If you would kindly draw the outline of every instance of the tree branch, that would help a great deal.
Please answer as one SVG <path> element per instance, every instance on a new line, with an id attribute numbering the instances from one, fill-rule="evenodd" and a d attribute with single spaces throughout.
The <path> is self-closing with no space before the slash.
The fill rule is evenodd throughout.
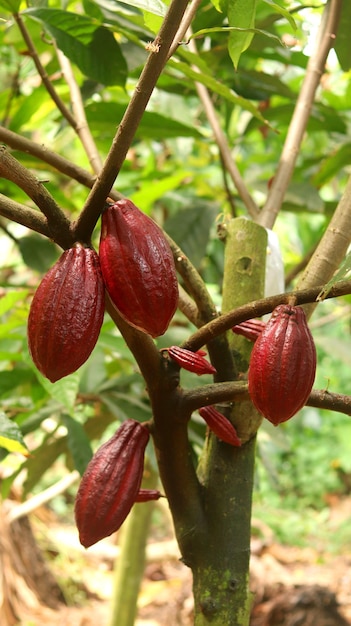
<path id="1" fill-rule="evenodd" d="M 103 209 L 107 198 L 122 166 L 141 119 L 152 94 L 155 86 L 167 60 L 169 50 L 188 4 L 188 0 L 172 0 L 172 1 L 155 42 L 157 51 L 150 53 L 137 85 L 114 138 L 102 170 L 97 179 L 88 197 L 84 207 L 75 225 L 75 232 L 78 239 L 85 238 L 88 234 L 90 236 Z"/>
<path id="2" fill-rule="evenodd" d="M 325 232 L 307 266 L 298 284 L 299 289 L 313 287 L 316 283 L 325 284 L 332 278 L 347 252 L 351 239 L 351 176 L 350 176 L 342 197 L 335 211 Z M 305 307 L 306 316 L 310 317 L 318 303 L 314 302 Z"/>
<path id="3" fill-rule="evenodd" d="M 76 122 L 74 117 L 64 103 L 57 93 L 50 80 L 41 62 L 34 44 L 22 18 L 20 14 L 14 12 L 13 16 L 17 24 L 38 72 L 47 91 L 55 104 L 63 116 L 68 122 L 75 131 L 76 129 Z"/>
<path id="4" fill-rule="evenodd" d="M 51 238 L 64 248 L 69 248 L 73 242 L 70 232 L 70 222 L 49 192 L 45 189 L 44 185 L 13 157 L 7 151 L 5 147 L 0 147 L 0 175 L 14 183 L 23 190 L 33 201 L 47 218 L 47 225 Z"/>
<path id="5" fill-rule="evenodd" d="M 47 221 L 45 217 L 42 214 L 35 210 L 27 207 L 1 194 L 0 195 L 0 214 L 6 218 L 20 224 L 45 236 L 50 238 L 51 236 Z"/>
<path id="6" fill-rule="evenodd" d="M 239 307 L 234 310 L 224 314 L 203 326 L 192 335 L 187 341 L 182 344 L 184 348 L 195 351 L 199 349 L 217 336 L 232 328 L 233 326 L 251 318 L 260 317 L 269 313 L 278 305 L 288 303 L 294 299 L 296 305 L 301 305 L 314 302 L 323 289 L 323 285 L 308 289 L 280 294 L 266 298 L 254 301 Z M 351 280 L 344 280 L 336 283 L 330 290 L 326 296 L 326 299 L 338 297 L 351 294 Z"/>
<path id="7" fill-rule="evenodd" d="M 318 85 L 323 72 L 330 49 L 334 43 L 341 10 L 342 0 L 332 0 L 326 3 L 317 38 L 315 49 L 308 61 L 305 77 L 297 99 L 275 176 L 271 187 L 269 191 L 266 203 L 258 219 L 259 223 L 268 228 L 272 228 L 282 205 L 283 199 L 290 182 L 303 138 Z"/>
<path id="8" fill-rule="evenodd" d="M 247 382 L 236 382 L 230 381 L 219 383 L 209 384 L 204 386 L 183 391 L 183 402 L 189 412 L 192 412 L 202 407 L 223 402 L 240 402 L 250 399 Z M 328 390 L 312 390 L 306 405 L 326 410 L 330 410 L 346 414 L 351 416 L 351 396 L 347 395 L 329 392 Z"/>
<path id="9" fill-rule="evenodd" d="M 0 125 L 0 140 L 9 146 L 13 149 L 29 154 L 48 164 L 66 176 L 75 180 L 86 187 L 90 188 L 95 184 L 96 177 L 82 167 L 74 164 L 69 160 L 50 150 L 44 146 L 26 138 Z M 117 200 L 122 198 L 123 196 L 114 190 L 109 194 L 112 199 Z"/>
<path id="10" fill-rule="evenodd" d="M 250 194 L 232 157 L 231 151 L 224 133 L 220 125 L 217 115 L 207 88 L 197 81 L 195 85 L 198 95 L 201 101 L 207 118 L 210 124 L 224 164 L 243 202 L 247 209 L 250 216 L 255 220 L 259 214 L 259 208 Z M 191 39 L 189 43 L 189 48 L 194 54 L 198 54 L 195 40 Z M 193 70 L 197 72 L 197 68 L 193 65 Z"/>

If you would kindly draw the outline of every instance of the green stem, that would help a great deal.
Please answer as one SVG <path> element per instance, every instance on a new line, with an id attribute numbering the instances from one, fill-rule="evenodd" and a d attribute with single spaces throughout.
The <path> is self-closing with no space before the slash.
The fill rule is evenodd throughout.
<path id="1" fill-rule="evenodd" d="M 112 610 L 109 625 L 114 626 L 134 626 L 137 610 L 137 602 L 145 565 L 145 550 L 150 527 L 152 514 L 155 502 L 148 502 L 135 504 L 122 529 L 121 552 L 115 563 L 114 578 L 114 585 L 112 601 Z M 156 472 L 150 470 L 143 482 L 143 488 L 152 489 L 156 488 L 158 476 Z"/>

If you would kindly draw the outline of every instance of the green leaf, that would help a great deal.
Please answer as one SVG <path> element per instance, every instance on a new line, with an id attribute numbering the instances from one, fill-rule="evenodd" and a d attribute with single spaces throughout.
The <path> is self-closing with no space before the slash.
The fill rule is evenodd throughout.
<path id="1" fill-rule="evenodd" d="M 165 16 L 167 9 L 167 5 L 160 0 L 127 0 L 123 3 L 125 4 L 153 14 L 161 17 Z"/>
<path id="2" fill-rule="evenodd" d="M 341 3 L 341 11 L 336 40 L 334 48 L 341 67 L 345 72 L 351 70 L 351 56 L 350 35 L 351 13 L 351 4 L 350 0 L 346 0 Z"/>
<path id="3" fill-rule="evenodd" d="M 216 10 L 220 12 L 226 12 L 228 3 L 228 0 L 211 0 L 212 3 Z"/>
<path id="4" fill-rule="evenodd" d="M 68 447 L 71 453 L 75 467 L 82 476 L 87 466 L 93 455 L 93 453 L 89 438 L 86 433 L 82 424 L 68 415 L 62 416 L 62 420 L 67 429 Z"/>
<path id="5" fill-rule="evenodd" d="M 204 37 L 213 33 L 221 33 L 223 34 L 239 32 L 240 33 L 249 33 L 262 35 L 275 40 L 282 46 L 284 47 L 283 41 L 276 35 L 265 30 L 258 28 L 245 28 L 245 29 L 235 26 L 224 26 L 226 27 L 221 27 L 205 28 L 195 32 L 189 38 L 189 40 L 197 38 Z"/>
<path id="6" fill-rule="evenodd" d="M 56 41 L 58 46 L 70 60 L 76 64 L 83 74 L 105 85 L 117 85 L 124 86 L 127 74 L 127 66 L 118 43 L 111 32 L 88 17 L 62 10 L 46 8 L 31 8 L 23 11 L 23 14 L 42 23 Z"/>
<path id="7" fill-rule="evenodd" d="M 35 270 L 41 274 L 45 273 L 52 264 L 53 266 L 59 255 L 58 249 L 49 239 L 42 237 L 35 233 L 29 235 L 18 239 L 18 244 L 24 263 L 29 267 Z"/>
<path id="8" fill-rule="evenodd" d="M 182 170 L 174 174 L 161 178 L 158 180 L 154 180 L 152 184 L 143 186 L 141 190 L 136 192 L 130 196 L 130 198 L 136 206 L 141 206 L 144 212 L 149 213 L 151 208 L 156 201 L 170 191 L 180 187 L 182 183 L 190 173 L 190 171 Z"/>
<path id="9" fill-rule="evenodd" d="M 0 8 L 5 9 L 5 10 L 11 12 L 9 13 L 14 13 L 18 12 L 21 2 L 21 0 L 0 0 Z"/>
<path id="10" fill-rule="evenodd" d="M 264 123 L 265 120 L 254 104 L 248 100 L 235 94 L 232 90 L 212 76 L 196 70 L 189 66 L 185 63 L 171 58 L 168 62 L 168 66 L 176 69 L 182 72 L 185 76 L 193 81 L 197 81 L 204 85 L 213 92 L 221 96 L 229 102 L 240 107 L 248 111 L 259 120 Z"/>
<path id="11" fill-rule="evenodd" d="M 27 383 L 31 380 L 32 376 L 32 372 L 29 370 L 25 370 L 16 369 L 12 370 L 6 371 L 1 371 L 0 376 L 0 397 L 6 394 L 20 386 Z"/>
<path id="12" fill-rule="evenodd" d="M 17 424 L 7 418 L 4 413 L 0 412 L 0 447 L 4 448 L 10 452 L 14 452 L 22 454 L 26 456 L 28 455 L 28 450 L 23 438 L 21 431 Z"/>
<path id="13" fill-rule="evenodd" d="M 193 126 L 179 121 L 158 113 L 146 111 L 136 132 L 136 136 L 139 136 L 144 139 L 148 138 L 156 140 L 181 137 L 190 137 L 201 138 L 202 134 Z M 97 136 L 101 136 L 101 133 L 105 131 L 110 137 L 111 131 L 111 124 L 114 127 L 119 124 L 125 111 L 125 106 L 116 102 L 102 102 L 89 104 L 86 108 L 86 113 L 88 121 Z"/>
<path id="14" fill-rule="evenodd" d="M 76 372 L 61 379 L 54 383 L 52 383 L 46 378 L 35 368 L 35 372 L 38 379 L 41 384 L 51 397 L 60 402 L 69 412 L 73 411 L 79 387 L 80 374 Z"/>
<path id="15" fill-rule="evenodd" d="M 228 20 L 230 26 L 238 28 L 243 30 L 235 32 L 231 32 L 229 36 L 228 48 L 230 56 L 233 62 L 235 69 L 237 69 L 241 54 L 248 48 L 254 35 L 251 29 L 253 29 L 255 24 L 255 20 L 257 0 L 228 0 Z"/>
<path id="16" fill-rule="evenodd" d="M 351 163 L 351 143 L 346 143 L 340 147 L 337 151 L 331 154 L 323 161 L 319 170 L 315 175 L 313 179 L 314 184 L 318 186 L 324 185 L 328 181 L 335 176 L 345 167 Z"/>
<path id="17" fill-rule="evenodd" d="M 195 266 L 199 267 L 202 260 L 205 254 L 211 228 L 218 210 L 213 204 L 196 200 L 189 207 L 179 211 L 165 222 L 164 227 L 165 231 L 179 244 L 184 252 Z"/>
<path id="18" fill-rule="evenodd" d="M 206 249 L 210 234 L 210 231 L 218 211 L 215 205 L 208 202 L 200 202 L 196 200 L 187 208 L 183 209 L 167 220 L 164 225 L 165 231 L 180 245 L 182 249 L 196 267 L 199 267 L 203 258 L 206 253 Z"/>
<path id="19" fill-rule="evenodd" d="M 28 294 L 28 290 L 8 290 L 0 299 L 0 317 L 9 311 L 11 311 L 19 302 L 24 301 Z"/>
<path id="20" fill-rule="evenodd" d="M 296 30 L 297 26 L 295 21 L 290 12 L 276 3 L 271 0 L 264 0 L 264 2 L 270 6 L 273 10 L 281 15 L 287 20 L 294 30 Z"/>
<path id="21" fill-rule="evenodd" d="M 46 471 L 50 469 L 60 455 L 67 451 L 67 437 L 65 436 L 58 439 L 52 440 L 52 434 L 49 434 L 44 440 L 40 447 L 35 449 L 35 453 L 30 456 L 23 466 L 27 473 L 27 476 L 24 485 L 25 494 L 31 491 L 35 485 L 39 482 Z"/>

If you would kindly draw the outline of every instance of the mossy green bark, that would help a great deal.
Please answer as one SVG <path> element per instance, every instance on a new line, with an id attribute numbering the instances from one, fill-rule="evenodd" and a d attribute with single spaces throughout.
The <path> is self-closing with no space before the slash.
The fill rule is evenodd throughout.
<path id="1" fill-rule="evenodd" d="M 250 402 L 241 402 L 222 410 L 235 424 L 244 442 L 242 446 L 235 448 L 210 435 L 199 466 L 199 475 L 203 488 L 204 512 L 207 524 L 206 542 L 201 552 L 197 554 L 192 565 L 195 603 L 195 626 L 248 626 L 250 618 L 251 596 L 249 589 L 251 514 L 255 456 L 255 436 L 261 419 Z M 263 296 L 264 291 L 267 236 L 265 229 L 245 219 L 233 219 L 226 225 L 225 242 L 225 262 L 222 311 L 226 312 Z M 238 371 L 244 373 L 247 369 L 251 347 L 247 341 L 228 332 L 228 338 L 236 360 Z"/>

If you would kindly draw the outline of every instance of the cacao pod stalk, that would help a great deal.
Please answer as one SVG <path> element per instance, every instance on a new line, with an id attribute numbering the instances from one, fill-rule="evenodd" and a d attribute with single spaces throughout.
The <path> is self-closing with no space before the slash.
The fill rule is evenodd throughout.
<path id="1" fill-rule="evenodd" d="M 161 229 L 150 217 L 143 213 L 128 199 L 123 199 L 108 207 L 102 214 L 102 224 L 99 251 L 102 271 L 106 287 L 112 302 L 123 318 L 131 325 L 154 337 L 164 334 L 176 310 L 178 303 L 178 285 L 174 261 L 171 249 Z"/>
<path id="2" fill-rule="evenodd" d="M 263 416 L 276 425 L 289 419 L 305 405 L 312 389 L 315 377 L 316 365 L 316 352 L 313 338 L 308 327 L 304 311 L 301 307 L 289 305 L 280 305 L 274 309 L 270 319 L 255 341 L 251 354 L 248 375 L 248 387 L 250 396 L 253 403 Z"/>
<path id="3" fill-rule="evenodd" d="M 145 449 L 149 439 L 149 431 L 147 427 L 132 419 L 128 419 L 121 425 L 113 436 L 97 450 L 89 463 L 80 483 L 75 502 L 75 518 L 81 544 L 87 548 L 118 530 L 129 513 L 135 501 L 137 501 L 143 474 Z"/>
<path id="4" fill-rule="evenodd" d="M 105 297 L 105 290 L 100 267 L 99 257 L 93 249 L 77 244 L 64 252 L 59 259 L 43 278 L 34 295 L 30 308 L 28 320 L 28 342 L 30 354 L 38 370 L 52 382 L 54 382 L 75 371 L 87 360 L 96 344 L 104 317 Z"/>

